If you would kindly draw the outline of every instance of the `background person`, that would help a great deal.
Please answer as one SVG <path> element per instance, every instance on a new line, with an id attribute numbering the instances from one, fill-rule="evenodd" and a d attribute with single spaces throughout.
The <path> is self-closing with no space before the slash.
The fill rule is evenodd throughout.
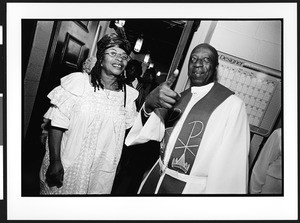
<path id="1" fill-rule="evenodd" d="M 282 128 L 277 128 L 279 129 L 274 130 L 267 140 L 260 152 L 253 168 L 250 180 L 250 184 L 249 189 L 250 194 L 282 194 L 282 184 L 283 186 L 282 179 L 282 146 L 281 148 L 282 143 L 281 138 L 282 140 Z"/>
<path id="2" fill-rule="evenodd" d="M 88 57 L 84 62 L 82 65 L 82 71 L 88 74 L 90 74 L 97 61 L 97 58 L 95 57 Z"/>
<path id="3" fill-rule="evenodd" d="M 126 74 L 125 83 L 130 86 L 136 89 L 137 89 L 137 85 L 139 84 L 141 80 L 140 79 L 143 71 L 142 70 L 142 65 L 140 61 L 134 59 L 129 61 L 126 67 Z"/>
<path id="4" fill-rule="evenodd" d="M 159 142 L 151 140 L 145 143 L 131 146 L 127 147 L 125 144 L 122 154 L 121 159 L 118 170 L 113 187 L 112 194 L 127 195 L 132 195 L 137 193 L 140 184 L 142 180 L 144 175 L 153 165 L 156 161 L 159 156 Z M 136 101 L 137 109 L 138 110 L 140 109 L 147 95 L 157 86 L 156 81 L 156 72 L 154 68 L 148 68 L 145 72 L 142 78 L 139 78 L 138 91 L 139 89 L 139 95 Z M 128 71 L 125 73 L 128 74 Z M 127 69 L 129 65 L 128 63 Z"/>
<path id="5" fill-rule="evenodd" d="M 160 157 L 141 184 L 138 193 L 143 194 L 240 194 L 247 193 L 248 171 L 248 156 L 250 140 L 250 133 L 248 120 L 244 102 L 231 91 L 216 81 L 218 62 L 218 54 L 215 48 L 204 43 L 195 47 L 190 56 L 188 67 L 188 76 L 192 87 L 179 94 L 170 88 L 176 79 L 177 72 L 148 95 L 135 124 L 131 129 L 126 139 L 126 144 L 131 145 L 153 140 L 161 141 Z"/>
<path id="6" fill-rule="evenodd" d="M 40 194 L 110 194 L 116 170 L 119 161 L 124 140 L 125 130 L 131 127 L 136 117 L 136 109 L 134 101 L 138 97 L 138 92 L 134 89 L 124 84 L 123 72 L 128 62 L 130 50 L 130 45 L 128 41 L 115 34 L 110 34 L 103 37 L 97 44 L 97 61 L 89 75 L 85 72 L 77 72 L 66 76 L 61 79 L 61 85 L 57 87 L 48 94 L 50 100 L 51 106 L 44 116 L 46 120 L 50 120 L 50 127 L 48 131 L 48 138 L 46 144 L 46 153 L 44 157 L 40 172 L 41 189 Z"/>
<path id="7" fill-rule="evenodd" d="M 137 109 L 139 111 L 143 104 L 147 95 L 156 87 L 157 87 L 156 78 L 156 72 L 155 68 L 151 67 L 146 70 L 143 76 L 141 81 L 141 85 L 138 85 L 137 90 L 139 91 L 139 95 L 136 101 Z"/>

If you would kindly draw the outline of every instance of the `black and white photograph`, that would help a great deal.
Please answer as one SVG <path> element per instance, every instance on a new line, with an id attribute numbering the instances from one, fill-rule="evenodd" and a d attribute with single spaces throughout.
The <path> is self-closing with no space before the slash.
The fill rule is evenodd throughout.
<path id="1" fill-rule="evenodd" d="M 3 134 L 4 136 L 3 132 L 4 124 L 3 124 L 4 119 L 3 112 L 3 93 L 0 93 L 0 200 L 3 200 Z"/>
<path id="2" fill-rule="evenodd" d="M 249 193 L 282 194 L 281 133 L 282 126 L 281 107 L 281 52 L 282 20 L 220 20 L 216 21 L 196 20 L 128 19 L 130 20 L 89 21 L 88 34 L 73 21 L 48 21 L 22 20 L 22 52 L 30 52 L 29 59 L 22 57 L 24 69 L 23 103 L 24 141 L 22 152 L 22 195 L 77 194 L 120 194 L 248 194 L 248 176 L 252 177 L 249 186 Z M 197 33 L 203 25 L 209 26 L 204 43 L 198 43 Z M 270 139 L 268 143 L 257 161 L 262 141 Z M 189 53 L 187 48 L 194 39 L 196 45 Z M 37 178 L 39 169 L 39 179 L 34 186 L 33 179 Z M 197 101 L 208 99 L 196 107 Z M 199 98 L 194 100 L 197 94 L 196 89 L 200 90 Z M 209 106 L 212 97 L 217 103 Z M 197 115 L 207 114 L 206 120 Z M 207 111 L 200 111 L 208 105 Z M 246 47 L 238 46 L 239 41 Z M 131 74 L 132 69 L 139 74 Z M 51 42 L 51 33 L 55 33 Z M 224 35 L 228 41 L 224 44 Z M 45 64 L 50 69 L 45 71 Z M 42 71 L 39 77 L 38 68 Z M 171 89 L 176 82 L 175 90 Z"/>
<path id="3" fill-rule="evenodd" d="M 7 132 L 6 182 L 7 220 L 252 220 L 297 219 L 297 125 L 296 121 L 297 91 L 297 4 L 293 3 L 223 3 L 49 3 L 6 3 L 7 100 L 6 112 Z"/>

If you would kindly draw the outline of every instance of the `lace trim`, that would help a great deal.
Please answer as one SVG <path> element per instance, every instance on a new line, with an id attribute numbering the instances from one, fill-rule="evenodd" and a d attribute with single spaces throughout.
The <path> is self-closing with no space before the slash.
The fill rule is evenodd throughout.
<path id="1" fill-rule="evenodd" d="M 46 152 L 41 170 L 41 194 L 88 194 L 91 187 L 94 188 L 93 192 L 97 191 L 97 193 L 110 193 L 115 173 L 121 154 L 124 136 L 124 122 L 118 123 L 115 121 L 115 126 L 114 130 L 115 136 L 115 148 L 109 148 L 114 150 L 113 157 L 109 157 L 109 159 L 114 158 L 110 169 L 105 169 L 101 170 L 107 162 L 107 154 L 105 149 L 97 147 L 98 134 L 102 124 L 96 119 L 89 128 L 86 135 L 87 137 L 83 140 L 82 148 L 74 163 L 67 169 L 65 171 L 63 186 L 60 188 L 53 187 L 49 188 L 45 182 L 45 175 L 50 162 L 49 161 L 49 155 L 48 138 L 46 142 Z M 96 180 L 96 185 L 90 184 L 91 180 L 90 177 L 93 172 L 94 163 L 98 172 L 96 177 L 101 176 L 102 172 L 106 172 L 105 178 L 100 178 Z M 99 156 L 95 157 L 95 153 L 97 149 L 102 149 Z M 95 182 L 95 178 L 94 180 L 91 182 Z"/>

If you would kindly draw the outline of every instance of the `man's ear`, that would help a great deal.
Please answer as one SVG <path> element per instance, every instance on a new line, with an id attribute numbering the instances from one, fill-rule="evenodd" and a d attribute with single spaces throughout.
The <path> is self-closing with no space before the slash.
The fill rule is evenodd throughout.
<path id="1" fill-rule="evenodd" d="M 215 67 L 214 76 L 213 80 L 216 81 L 218 80 L 218 65 Z"/>
<path id="2" fill-rule="evenodd" d="M 217 72 L 219 64 L 217 64 L 215 68 L 215 72 Z"/>

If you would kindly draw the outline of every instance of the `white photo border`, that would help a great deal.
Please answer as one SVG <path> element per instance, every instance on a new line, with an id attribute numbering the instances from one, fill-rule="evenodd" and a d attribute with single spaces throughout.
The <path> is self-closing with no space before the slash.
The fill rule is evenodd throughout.
<path id="1" fill-rule="evenodd" d="M 298 213 L 297 206 L 298 202 L 297 129 L 297 12 L 297 3 L 7 3 L 7 139 L 7 220 L 142 220 L 239 220 L 243 219 L 254 220 L 260 219 L 265 220 L 297 219 Z M 284 148 L 286 148 L 284 155 L 284 197 L 253 197 L 249 196 L 235 197 L 117 197 L 21 197 L 21 190 L 21 116 L 22 79 L 21 72 L 21 19 L 81 19 L 86 18 L 90 19 L 115 18 L 190 18 L 221 19 L 246 19 L 283 18 L 284 28 L 283 44 L 284 72 L 284 128 L 289 130 L 284 132 Z"/>

